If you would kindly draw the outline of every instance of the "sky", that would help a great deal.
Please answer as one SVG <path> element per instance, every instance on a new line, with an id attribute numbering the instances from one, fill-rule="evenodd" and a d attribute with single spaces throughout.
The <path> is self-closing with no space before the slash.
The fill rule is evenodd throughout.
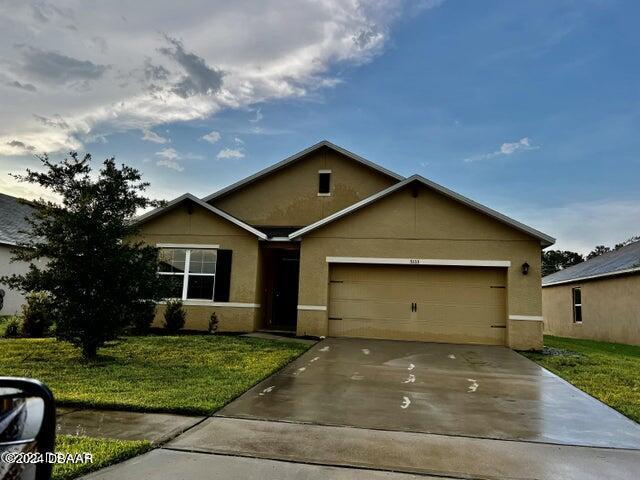
<path id="1" fill-rule="evenodd" d="M 39 167 L 35 155 L 45 153 L 58 160 L 71 150 L 91 153 L 96 163 L 111 156 L 142 171 L 154 198 L 171 199 L 186 192 L 202 197 L 325 139 L 405 176 L 419 174 L 557 238 L 555 247 L 586 253 L 598 244 L 612 245 L 640 232 L 640 47 L 640 2 L 608 0 L 539 0 L 530 2 L 454 0 L 193 1 L 111 2 L 0 0 L 0 192 L 30 198 L 44 194 L 30 185 L 17 183 L 9 174 Z"/>

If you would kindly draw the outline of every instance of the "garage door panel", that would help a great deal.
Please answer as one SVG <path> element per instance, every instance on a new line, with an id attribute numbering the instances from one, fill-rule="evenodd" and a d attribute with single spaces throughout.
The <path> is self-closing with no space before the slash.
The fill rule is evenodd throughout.
<path id="1" fill-rule="evenodd" d="M 329 336 L 341 336 L 462 343 L 505 344 L 506 307 L 505 271 L 500 269 L 451 267 L 347 265 L 335 265 L 331 270 L 329 296 Z M 416 303 L 416 311 L 412 311 L 411 303 Z"/>
<path id="2" fill-rule="evenodd" d="M 337 300 L 332 303 L 331 318 L 352 319 L 370 319 L 395 321 L 409 318 L 411 311 L 410 302 L 405 302 L 399 303 L 399 302 L 379 300 Z"/>

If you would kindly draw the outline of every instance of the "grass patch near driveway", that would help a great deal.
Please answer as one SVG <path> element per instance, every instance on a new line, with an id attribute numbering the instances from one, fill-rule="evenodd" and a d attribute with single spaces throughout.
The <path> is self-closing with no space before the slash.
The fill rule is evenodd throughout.
<path id="1" fill-rule="evenodd" d="M 0 339 L 0 372 L 4 375 L 37 378 L 50 386 L 59 405 L 194 414 L 209 414 L 220 408 L 258 382 L 279 369 L 307 350 L 309 346 L 296 343 L 232 336 L 186 335 L 182 336 L 160 336 L 126 337 L 110 343 L 99 351 L 99 359 L 91 362 L 83 361 L 79 351 L 67 343 L 50 338 L 36 339 Z"/>
<path id="2" fill-rule="evenodd" d="M 56 439 L 56 452 L 61 453 L 75 455 L 87 452 L 93 455 L 93 463 L 72 463 L 54 464 L 51 480 L 69 480 L 107 466 L 144 453 L 152 448 L 151 442 L 143 440 L 133 441 L 128 441 L 112 439 L 102 439 L 68 435 L 59 435 Z"/>
<path id="3" fill-rule="evenodd" d="M 582 390 L 622 413 L 636 422 L 640 422 L 640 346 L 549 336 L 544 336 L 544 344 L 549 354 L 527 352 L 522 354 L 563 378 Z"/>

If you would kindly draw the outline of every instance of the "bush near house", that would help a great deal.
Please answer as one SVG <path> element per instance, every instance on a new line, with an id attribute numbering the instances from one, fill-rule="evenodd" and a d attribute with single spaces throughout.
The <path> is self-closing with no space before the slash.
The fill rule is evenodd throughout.
<path id="1" fill-rule="evenodd" d="M 183 307 L 182 301 L 178 300 L 168 300 L 166 303 L 166 308 L 164 314 L 165 327 L 168 332 L 174 334 L 185 327 L 186 313 Z"/>
<path id="2" fill-rule="evenodd" d="M 53 314 L 54 304 L 50 296 L 45 292 L 31 292 L 26 295 L 26 303 L 22 306 L 23 328 L 23 335 L 27 337 L 42 337 L 48 332 L 53 323 Z"/>

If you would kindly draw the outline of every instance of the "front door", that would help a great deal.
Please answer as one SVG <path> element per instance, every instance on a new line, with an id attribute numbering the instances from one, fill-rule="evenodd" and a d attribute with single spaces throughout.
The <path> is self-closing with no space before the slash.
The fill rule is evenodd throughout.
<path id="1" fill-rule="evenodd" d="M 274 330 L 296 331 L 299 270 L 299 249 L 281 248 L 271 248 L 265 251 L 265 262 L 267 278 L 265 278 L 265 288 L 266 303 L 264 327 Z"/>

